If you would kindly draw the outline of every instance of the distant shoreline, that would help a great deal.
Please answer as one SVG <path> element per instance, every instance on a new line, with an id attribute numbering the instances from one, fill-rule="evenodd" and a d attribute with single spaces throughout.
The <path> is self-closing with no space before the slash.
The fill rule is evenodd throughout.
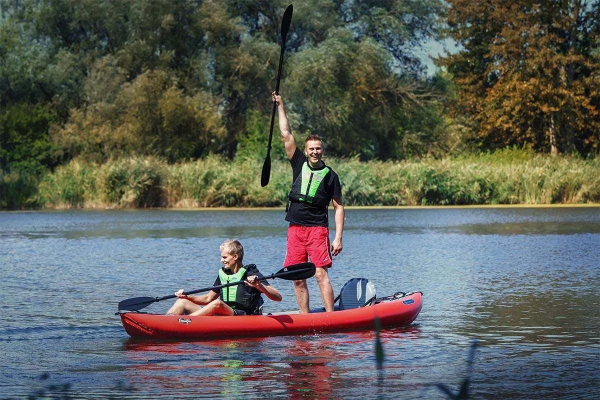
<path id="1" fill-rule="evenodd" d="M 289 161 L 273 160 L 269 185 L 262 187 L 260 183 L 262 161 L 254 159 L 227 160 L 215 157 L 171 165 L 164 160 L 152 157 L 133 157 L 112 160 L 99 164 L 79 159 L 40 175 L 17 172 L 0 173 L 0 209 L 28 209 L 33 210 L 56 209 L 226 209 L 280 209 L 286 206 L 291 180 Z M 427 159 L 407 161 L 362 162 L 357 159 L 331 159 L 326 162 L 340 177 L 344 203 L 349 206 L 360 207 L 400 209 L 442 207 L 550 207 L 600 204 L 600 157 L 585 159 L 570 157 L 554 157 L 513 151 L 494 154 L 485 154 L 445 159 Z"/>
<path id="2" fill-rule="evenodd" d="M 223 211 L 227 212 L 236 211 L 271 211 L 283 212 L 286 208 L 278 206 L 276 207 L 199 207 L 195 208 L 191 207 L 150 207 L 146 208 L 90 207 L 86 208 L 76 207 L 53 208 L 10 210 L 0 210 L 0 213 L 23 213 L 46 212 L 56 212 L 79 211 L 83 212 L 96 211 L 125 211 L 129 212 L 142 211 L 172 211 L 187 212 L 210 211 Z M 501 209 L 534 208 L 600 208 L 600 203 L 590 203 L 588 204 L 519 204 L 477 205 L 453 205 L 409 206 L 344 206 L 345 210 L 421 210 L 444 209 Z M 329 211 L 333 211 L 332 206 Z"/>

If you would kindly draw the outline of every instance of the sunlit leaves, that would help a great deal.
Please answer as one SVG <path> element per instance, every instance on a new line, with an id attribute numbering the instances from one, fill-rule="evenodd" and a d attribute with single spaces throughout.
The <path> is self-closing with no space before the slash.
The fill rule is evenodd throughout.
<path id="1" fill-rule="evenodd" d="M 459 86 L 462 109 L 470 114 L 478 124 L 477 128 L 483 143 L 491 148 L 515 144 L 532 146 L 536 149 L 555 154 L 559 152 L 597 152 L 600 147 L 598 132 L 600 128 L 600 87 L 595 77 L 600 69 L 600 58 L 592 51 L 600 36 L 600 16 L 598 12 L 598 1 L 586 2 L 575 0 L 564 0 L 553 2 L 523 0 L 516 2 L 490 1 L 485 3 L 459 0 L 450 1 L 449 26 L 453 35 L 464 47 L 463 51 L 446 59 L 444 63 L 454 75 Z"/>
<path id="2" fill-rule="evenodd" d="M 421 81 L 402 78 L 393 71 L 392 55 L 374 39 L 368 38 L 357 41 L 350 30 L 340 28 L 331 31 L 327 39 L 317 46 L 308 48 L 298 53 L 291 59 L 288 78 L 285 83 L 292 104 L 290 108 L 292 127 L 302 132 L 309 131 L 318 132 L 326 139 L 327 151 L 334 154 L 359 155 L 362 159 L 381 158 L 404 158 L 408 156 L 427 153 L 429 144 L 434 144 L 432 126 L 425 124 L 439 120 L 436 114 L 439 110 L 434 102 L 433 89 Z M 418 145 L 404 146 L 403 139 L 411 136 L 417 140 L 426 139 Z"/>
<path id="3" fill-rule="evenodd" d="M 84 109 L 73 110 L 69 123 L 55 133 L 56 141 L 72 155 L 82 155 L 102 161 L 113 156 L 132 154 L 153 154 L 163 156 L 171 161 L 200 157 L 217 147 L 214 140 L 225 134 L 221 117 L 218 108 L 218 100 L 206 93 L 199 92 L 193 96 L 189 96 L 176 86 L 172 78 L 162 71 L 154 71 L 142 74 L 133 81 L 122 85 L 116 95 L 114 103 L 98 102 Z"/>
<path id="4" fill-rule="evenodd" d="M 255 118 L 269 119 L 271 109 L 270 92 L 274 90 L 281 42 L 280 32 L 282 13 L 289 3 L 283 0 L 264 2 L 245 0 L 167 1 L 24 0 L 19 2 L 3 1 L 4 20 L 0 28 L 0 92 L 4 105 L 22 102 L 39 103 L 58 118 L 43 134 L 62 146 L 62 161 L 79 155 L 98 160 L 125 155 L 160 155 L 170 161 L 199 157 L 214 152 L 234 157 L 243 143 L 257 144 L 261 142 Z M 344 1 L 308 0 L 296 4 L 285 55 L 281 89 L 298 132 L 319 131 L 327 136 L 329 153 L 341 155 L 360 154 L 363 159 L 399 157 L 426 152 L 431 142 L 415 145 L 408 152 L 398 139 L 425 137 L 432 126 L 411 120 L 428 114 L 416 111 L 412 106 L 433 107 L 422 95 L 425 81 L 415 48 L 434 33 L 441 1 Z"/>

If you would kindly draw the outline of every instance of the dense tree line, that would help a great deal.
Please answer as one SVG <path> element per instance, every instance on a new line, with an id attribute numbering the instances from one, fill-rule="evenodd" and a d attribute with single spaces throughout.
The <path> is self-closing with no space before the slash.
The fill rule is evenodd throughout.
<path id="1" fill-rule="evenodd" d="M 597 154 L 599 143 L 599 1 L 537 1 L 347 0 L 304 0 L 295 2 L 281 89 L 296 133 L 318 132 L 324 136 L 331 155 L 387 160 L 429 155 L 439 156 L 469 148 L 490 149 L 513 145 L 532 145 L 537 151 Z M 216 153 L 232 157 L 263 157 L 265 149 L 271 105 L 269 93 L 274 89 L 279 50 L 279 28 L 287 0 L 128 0 L 0 0 L 0 170 L 51 168 L 77 157 L 100 162 L 121 156 L 156 155 L 170 162 L 200 158 Z M 461 46 L 459 52 L 440 61 L 448 71 L 429 77 L 419 56 L 423 43 L 440 36 L 444 25 Z"/>
<path id="2" fill-rule="evenodd" d="M 467 0 L 447 0 L 450 6 L 447 20 L 449 33 L 462 47 L 462 51 L 441 60 L 453 76 L 458 89 L 457 115 L 465 115 L 485 148 L 493 148 L 529 144 L 536 150 L 553 154 L 564 153 L 598 154 L 600 143 L 600 5 L 597 0 L 555 0 L 551 1 L 521 0 L 510 1 L 498 0 L 477 1 Z"/>

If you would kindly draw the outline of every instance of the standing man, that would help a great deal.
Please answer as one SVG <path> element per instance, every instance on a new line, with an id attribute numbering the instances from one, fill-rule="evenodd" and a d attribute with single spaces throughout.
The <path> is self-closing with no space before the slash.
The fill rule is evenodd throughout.
<path id="1" fill-rule="evenodd" d="M 287 248 L 284 266 L 305 262 L 310 258 L 317 268 L 315 276 L 320 289 L 325 310 L 329 312 L 334 310 L 334 294 L 327 271 L 332 265 L 332 255 L 337 256 L 342 250 L 342 240 L 344 221 L 344 211 L 341 187 L 338 175 L 322 161 L 324 148 L 322 141 L 317 135 L 311 134 L 306 139 L 304 152 L 298 149 L 288 121 L 281 96 L 273 92 L 272 96 L 278 107 L 279 126 L 285 149 L 293 171 L 293 182 L 289 196 L 286 219 L 289 223 L 287 238 Z M 309 294 L 306 280 L 298 280 L 293 282 L 300 313 L 309 313 Z M 329 234 L 328 206 L 331 201 L 335 211 L 335 239 L 330 243 Z"/>

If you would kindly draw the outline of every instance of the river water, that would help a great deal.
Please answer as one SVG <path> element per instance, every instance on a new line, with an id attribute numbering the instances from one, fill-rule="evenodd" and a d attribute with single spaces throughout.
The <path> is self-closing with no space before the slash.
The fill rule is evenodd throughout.
<path id="1" fill-rule="evenodd" d="M 466 378 L 472 399 L 598 399 L 600 395 L 600 208 L 486 208 L 348 209 L 342 254 L 335 259 L 330 275 L 336 293 L 350 277 L 367 277 L 374 283 L 380 297 L 399 291 L 423 291 L 424 307 L 412 326 L 383 330 L 380 335 L 384 353 L 383 365 L 377 369 L 374 332 L 198 342 L 159 342 L 131 340 L 124 331 L 116 314 L 118 301 L 132 297 L 169 295 L 179 288 L 194 289 L 212 285 L 220 264 L 218 245 L 228 238 L 239 238 L 246 248 L 245 262 L 256 263 L 265 275 L 280 270 L 285 250 L 285 225 L 282 210 L 0 212 L 0 305 L 2 312 L 0 331 L 0 398 L 47 397 L 100 398 L 410 398 L 449 399 L 441 385 L 456 394 Z M 285 299 L 280 303 L 266 302 L 265 310 L 272 313 L 296 308 L 291 281 L 273 280 Z M 311 306 L 321 306 L 319 291 L 313 278 L 310 282 Z M 145 311 L 164 313 L 172 303 L 166 301 L 150 305 Z"/>

